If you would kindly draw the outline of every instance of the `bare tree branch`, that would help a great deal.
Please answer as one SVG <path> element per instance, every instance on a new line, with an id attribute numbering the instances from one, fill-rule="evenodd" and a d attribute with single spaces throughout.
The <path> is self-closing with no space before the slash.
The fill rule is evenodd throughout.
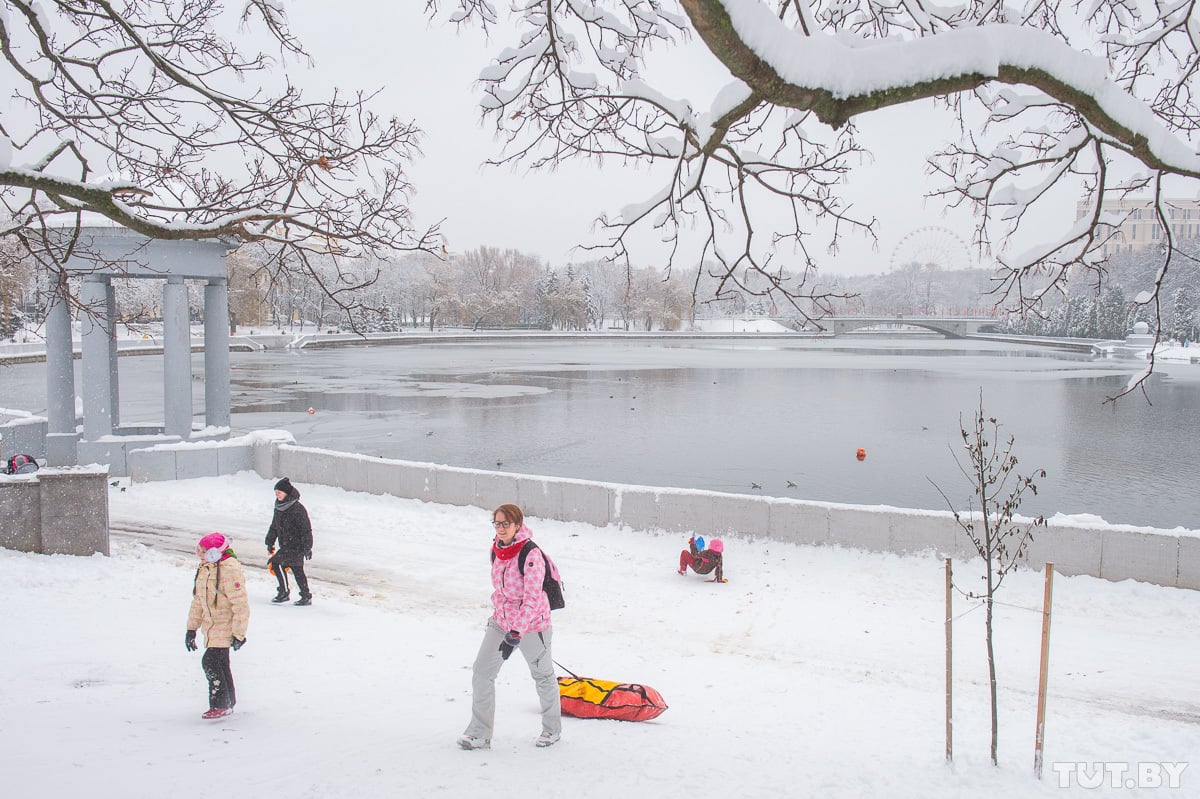
<path id="1" fill-rule="evenodd" d="M 1200 161 L 1193 135 L 1200 132 L 1200 110 L 1193 89 L 1200 65 L 1200 38 L 1191 33 L 1194 3 L 1150 4 L 1113 0 L 1077 6 L 1032 0 L 1018 6 L 989 2 L 949 5 L 912 0 L 849 4 L 836 0 L 554 0 L 524 4 L 506 20 L 485 0 L 429 0 L 430 14 L 444 6 L 458 25 L 478 24 L 490 33 L 513 31 L 513 41 L 481 73 L 484 113 L 507 146 L 493 162 L 551 169 L 570 159 L 644 164 L 664 181 L 649 198 L 600 219 L 610 256 L 628 261 L 637 230 L 652 230 L 666 250 L 666 270 L 696 249 L 719 265 L 723 285 L 737 286 L 749 274 L 819 317 L 814 277 L 825 252 L 836 252 L 845 234 L 874 236 L 877 222 L 859 214 L 843 198 L 843 186 L 864 157 L 853 121 L 888 107 L 937 100 L 957 113 L 962 138 L 923 156 L 938 182 L 930 197 L 975 213 L 974 244 L 998 259 L 994 301 L 1013 311 L 1036 314 L 1082 272 L 1099 289 L 1117 225 L 1110 208 L 1126 197 L 1162 203 L 1164 179 L 1187 196 L 1199 194 Z M 646 54 L 676 47 L 693 33 L 729 72 L 732 81 L 703 109 L 652 86 Z M 1019 252 L 1013 244 L 1065 195 L 1079 198 L 1076 224 Z M 782 262 L 797 278 L 771 282 Z"/>
<path id="2" fill-rule="evenodd" d="M 7 0 L 0 22 L 0 73 L 12 90 L 13 107 L 0 118 L 5 157 L 0 159 L 0 199 L 8 216 L 1 233 L 16 233 L 45 266 L 60 268 L 64 254 L 55 250 L 63 230 L 102 220 L 157 239 L 225 238 L 232 244 L 258 242 L 272 251 L 275 269 L 303 269 L 313 255 L 365 258 L 389 252 L 436 249 L 441 243 L 436 225 L 421 231 L 412 224 L 405 164 L 418 153 L 420 130 L 412 123 L 378 117 L 370 108 L 373 95 L 362 92 L 311 100 L 290 82 L 279 61 L 259 51 L 254 38 L 264 31 L 285 59 L 304 60 L 308 56 L 290 30 L 280 4 L 266 0 L 245 0 L 240 18 L 244 33 L 225 29 L 238 22 L 212 0 L 53 0 Z"/>

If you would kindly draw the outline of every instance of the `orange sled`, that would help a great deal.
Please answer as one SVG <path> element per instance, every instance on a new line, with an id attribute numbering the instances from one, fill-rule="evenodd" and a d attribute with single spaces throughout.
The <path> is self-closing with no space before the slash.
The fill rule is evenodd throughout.
<path id="1" fill-rule="evenodd" d="M 558 677 L 562 713 L 581 718 L 598 718 L 628 721 L 644 721 L 654 719 L 668 708 L 660 693 L 649 686 L 577 677 Z"/>

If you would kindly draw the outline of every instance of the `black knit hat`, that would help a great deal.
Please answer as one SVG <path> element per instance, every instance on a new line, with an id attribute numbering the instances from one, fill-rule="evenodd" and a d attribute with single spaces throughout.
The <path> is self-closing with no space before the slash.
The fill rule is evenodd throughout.
<path id="1" fill-rule="evenodd" d="M 284 477 L 275 484 L 274 489 L 276 491 L 281 491 L 286 494 L 291 494 L 294 489 L 288 477 Z"/>

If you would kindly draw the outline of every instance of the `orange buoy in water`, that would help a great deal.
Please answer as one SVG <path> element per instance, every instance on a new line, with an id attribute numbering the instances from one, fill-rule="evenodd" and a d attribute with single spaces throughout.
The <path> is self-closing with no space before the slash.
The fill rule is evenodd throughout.
<path id="1" fill-rule="evenodd" d="M 315 413 L 315 409 L 311 407 L 307 409 L 307 413 L 311 415 Z"/>
<path id="2" fill-rule="evenodd" d="M 856 456 L 857 460 L 861 461 L 865 460 L 866 456 L 866 452 L 864 448 L 858 448 L 856 452 Z"/>

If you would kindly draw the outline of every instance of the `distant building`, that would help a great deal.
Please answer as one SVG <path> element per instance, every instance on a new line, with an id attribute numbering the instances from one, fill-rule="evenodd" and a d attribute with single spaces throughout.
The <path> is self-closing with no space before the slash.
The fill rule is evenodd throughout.
<path id="1" fill-rule="evenodd" d="M 1103 238 L 1106 233 L 1111 231 L 1113 235 L 1107 237 L 1101 253 L 1106 257 L 1121 254 L 1131 254 L 1156 245 L 1165 237 L 1156 212 L 1151 202 L 1144 199 L 1129 198 L 1104 201 L 1103 212 L 1107 218 L 1117 217 L 1122 221 L 1115 227 L 1102 224 L 1099 228 Z M 1168 199 L 1165 203 L 1168 220 L 1177 243 L 1200 239 L 1200 200 Z M 1077 220 L 1090 210 L 1087 204 L 1082 202 L 1077 205 Z"/>

